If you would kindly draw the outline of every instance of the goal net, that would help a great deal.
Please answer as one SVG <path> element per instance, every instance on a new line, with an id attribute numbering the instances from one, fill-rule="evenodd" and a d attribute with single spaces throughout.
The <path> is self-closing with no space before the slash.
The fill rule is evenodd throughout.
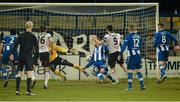
<path id="1" fill-rule="evenodd" d="M 20 32 L 24 31 L 24 25 L 26 21 L 31 20 L 34 24 L 33 32 L 38 32 L 39 28 L 42 24 L 47 26 L 49 30 L 54 31 L 54 40 L 59 44 L 64 47 L 69 49 L 73 47 L 79 51 L 79 55 L 83 57 L 92 53 L 93 47 L 91 43 L 89 43 L 90 39 L 91 39 L 91 35 L 96 35 L 101 39 L 106 33 L 105 29 L 107 25 L 113 25 L 113 30 L 118 33 L 126 35 L 128 26 L 132 24 L 136 27 L 137 31 L 140 32 L 143 39 L 143 50 L 142 52 L 144 60 L 144 64 L 146 71 L 146 75 L 148 71 L 147 58 L 155 54 L 155 50 L 153 46 L 153 35 L 157 29 L 157 24 L 159 20 L 158 7 L 158 3 L 71 3 L 40 3 L 42 4 L 34 3 L 18 3 L 20 4 L 12 3 L 5 3 L 0 5 L 0 31 L 7 35 L 10 29 L 15 29 Z M 83 59 L 80 63 L 83 65 L 88 62 Z"/>

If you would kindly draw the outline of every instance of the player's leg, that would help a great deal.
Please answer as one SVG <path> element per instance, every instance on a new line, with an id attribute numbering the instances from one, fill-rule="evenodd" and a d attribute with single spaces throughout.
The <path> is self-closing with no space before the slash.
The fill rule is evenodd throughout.
<path id="1" fill-rule="evenodd" d="M 33 65 L 32 77 L 32 81 L 31 88 L 33 89 L 34 88 L 37 81 L 36 80 L 35 75 L 35 71 L 36 65 Z"/>
<path id="2" fill-rule="evenodd" d="M 7 87 L 8 83 L 8 79 L 10 74 L 11 74 L 11 66 L 7 65 L 3 65 L 2 72 L 3 76 L 2 77 L 4 81 L 4 87 Z"/>
<path id="3" fill-rule="evenodd" d="M 49 74 L 49 53 L 47 52 L 43 53 L 40 53 L 40 60 L 42 61 L 42 65 L 44 68 L 44 84 L 43 88 L 46 89 L 48 88 Z"/>
<path id="4" fill-rule="evenodd" d="M 113 83 L 117 82 L 112 78 L 112 76 L 108 74 L 108 70 L 106 66 L 104 74 L 108 79 L 112 81 L 112 83 Z"/>
<path id="5" fill-rule="evenodd" d="M 2 61 L 2 78 L 4 81 L 4 85 L 2 86 L 7 87 L 8 83 L 8 78 L 10 69 L 9 71 L 9 64 L 8 66 L 9 62 L 9 53 L 5 53 L 7 54 L 3 54 Z"/>
<path id="6" fill-rule="evenodd" d="M 60 78 L 62 82 L 66 81 L 67 78 L 59 71 L 56 69 L 56 66 L 59 64 L 55 61 L 52 61 L 50 64 L 50 69 L 53 73 L 59 77 L 60 77 Z"/>
<path id="7" fill-rule="evenodd" d="M 158 60 L 160 72 L 160 80 L 157 82 L 159 83 L 163 82 L 167 77 L 165 69 L 166 63 L 168 60 L 168 56 L 169 52 L 167 51 L 163 51 L 165 52 L 159 52 L 158 55 Z"/>
<path id="8" fill-rule="evenodd" d="M 140 83 L 140 88 L 141 90 L 145 90 L 144 82 L 143 75 L 141 71 L 141 69 L 137 68 L 136 71 L 136 73 L 138 77 L 138 79 Z"/>
<path id="9" fill-rule="evenodd" d="M 141 60 L 141 56 L 139 55 L 135 55 L 134 58 L 134 63 L 135 71 L 140 82 L 140 88 L 141 90 L 145 90 L 144 82 L 143 75 L 141 71 L 142 66 L 141 63 L 142 63 Z"/>
<path id="10" fill-rule="evenodd" d="M 112 76 L 116 81 L 116 83 L 120 83 L 119 82 L 116 70 L 115 71 L 115 66 L 117 57 L 116 57 L 115 53 L 111 53 L 113 54 L 109 54 L 108 57 L 108 65 L 109 65 L 111 70 L 110 71 Z"/>
<path id="11" fill-rule="evenodd" d="M 27 74 L 27 81 L 26 79 L 27 86 L 27 90 L 26 95 L 30 96 L 31 95 L 35 95 L 31 93 L 31 88 L 32 78 L 33 64 L 33 59 L 31 54 L 27 54 L 26 56 L 25 54 L 25 66 L 26 64 L 25 70 Z"/>
<path id="12" fill-rule="evenodd" d="M 16 76 L 16 95 L 20 95 L 20 90 L 21 78 L 23 75 L 23 68 L 25 63 L 23 59 L 24 58 L 20 58 L 18 66 L 18 72 Z"/>
<path id="13" fill-rule="evenodd" d="M 119 51 L 119 57 L 118 55 L 117 63 L 119 63 L 119 64 L 125 73 L 127 74 L 127 69 L 124 63 L 124 59 L 123 54 L 122 55 Z"/>
<path id="14" fill-rule="evenodd" d="M 126 90 L 131 91 L 133 88 L 132 84 L 133 80 L 133 77 L 134 65 L 132 56 L 129 56 L 127 59 L 127 67 L 128 75 L 127 73 L 128 81 L 128 89 Z"/>
<path id="15" fill-rule="evenodd" d="M 60 57 L 59 58 L 58 56 L 59 62 L 60 65 L 64 65 L 72 67 L 82 72 L 88 77 L 89 75 L 82 67 L 72 63 L 68 61 L 67 60 Z"/>

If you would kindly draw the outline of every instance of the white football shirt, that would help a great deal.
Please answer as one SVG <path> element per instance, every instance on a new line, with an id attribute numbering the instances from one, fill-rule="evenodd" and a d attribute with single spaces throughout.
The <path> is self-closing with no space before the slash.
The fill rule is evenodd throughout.
<path id="1" fill-rule="evenodd" d="M 120 41 L 123 37 L 123 36 L 117 33 L 108 33 L 110 34 L 106 34 L 103 39 L 107 44 L 109 48 L 109 53 L 113 53 L 117 51 L 120 51 Z"/>
<path id="2" fill-rule="evenodd" d="M 48 52 L 49 52 L 49 38 L 52 36 L 48 33 L 45 32 L 41 32 L 36 35 L 38 41 L 39 49 L 39 53 Z"/>

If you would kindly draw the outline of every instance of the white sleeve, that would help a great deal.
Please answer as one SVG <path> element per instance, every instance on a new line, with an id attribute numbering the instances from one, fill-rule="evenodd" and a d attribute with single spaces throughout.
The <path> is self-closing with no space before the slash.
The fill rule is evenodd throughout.
<path id="1" fill-rule="evenodd" d="M 51 34 L 47 33 L 47 35 L 46 35 L 48 38 L 51 37 Z"/>
<path id="2" fill-rule="evenodd" d="M 103 39 L 106 43 L 107 42 L 109 37 L 109 36 L 110 35 L 106 34 Z"/>
<path id="3" fill-rule="evenodd" d="M 123 39 L 124 36 L 122 34 L 118 34 L 119 39 Z"/>

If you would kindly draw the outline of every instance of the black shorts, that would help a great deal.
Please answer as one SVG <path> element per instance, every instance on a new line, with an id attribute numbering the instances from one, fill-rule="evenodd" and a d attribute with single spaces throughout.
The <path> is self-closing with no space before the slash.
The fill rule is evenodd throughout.
<path id="1" fill-rule="evenodd" d="M 39 57 L 42 62 L 42 66 L 44 67 L 48 67 L 49 65 L 49 52 L 42 52 L 44 53 L 39 53 Z"/>
<path id="2" fill-rule="evenodd" d="M 19 58 L 19 64 L 17 65 L 19 65 L 18 69 L 19 71 L 23 71 L 24 66 L 25 66 L 25 70 L 28 71 L 32 71 L 33 70 L 33 66 L 31 65 L 33 65 L 33 61 L 32 54 L 21 54 Z"/>
<path id="3" fill-rule="evenodd" d="M 111 68 L 116 66 L 114 65 L 117 63 L 121 65 L 125 62 L 124 61 L 123 54 L 122 54 L 118 51 L 115 52 L 108 55 L 108 64 Z M 120 58 L 120 59 L 119 60 L 119 58 Z"/>
<path id="4" fill-rule="evenodd" d="M 51 62 L 50 61 L 50 65 L 53 65 L 55 67 L 58 65 L 64 65 L 68 66 L 73 67 L 73 64 L 67 61 L 67 60 L 60 57 L 56 57 L 56 59 Z"/>

